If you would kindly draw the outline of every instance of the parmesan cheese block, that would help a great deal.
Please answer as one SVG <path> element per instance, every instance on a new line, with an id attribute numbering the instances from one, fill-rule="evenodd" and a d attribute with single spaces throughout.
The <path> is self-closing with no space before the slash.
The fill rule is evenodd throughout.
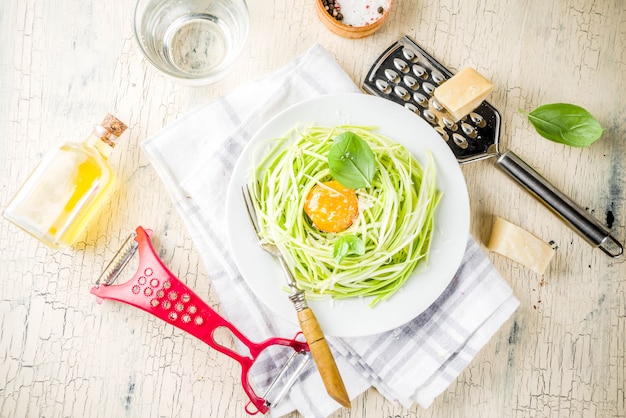
<path id="1" fill-rule="evenodd" d="M 551 246 L 522 228 L 515 225 L 499 217 L 496 217 L 488 246 L 488 249 L 523 265 L 541 275 L 544 273 L 555 252 Z"/>
<path id="2" fill-rule="evenodd" d="M 456 123 L 461 119 L 479 106 L 491 92 L 493 89 L 493 84 L 475 70 L 469 67 L 460 71 L 435 89 L 434 96 L 441 105 L 448 111 Z"/>

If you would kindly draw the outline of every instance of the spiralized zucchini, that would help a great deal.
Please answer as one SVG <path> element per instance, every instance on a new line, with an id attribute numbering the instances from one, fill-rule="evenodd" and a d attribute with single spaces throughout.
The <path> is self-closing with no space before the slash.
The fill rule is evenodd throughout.
<path id="1" fill-rule="evenodd" d="M 253 195 L 263 239 L 274 244 L 279 248 L 299 286 L 309 298 L 331 297 L 335 298 L 372 297 L 371 306 L 390 297 L 405 283 L 417 266 L 426 266 L 433 232 L 435 207 L 442 196 L 436 187 L 434 162 L 429 152 L 427 165 L 424 169 L 403 146 L 375 132 L 374 127 L 346 126 L 331 127 L 315 126 L 301 130 L 297 128 L 284 137 L 275 140 L 275 145 L 250 174 L 250 189 Z M 319 183 L 331 180 L 327 157 L 335 136 L 347 131 L 355 133 L 368 143 L 376 157 L 377 169 L 371 188 L 356 190 L 359 201 L 359 216 L 348 229 L 337 233 L 325 233 L 314 227 L 304 212 L 305 199 L 312 187 Z M 357 235 L 366 246 L 364 255 L 348 255 L 338 265 L 333 258 L 334 240 L 343 235 Z"/>

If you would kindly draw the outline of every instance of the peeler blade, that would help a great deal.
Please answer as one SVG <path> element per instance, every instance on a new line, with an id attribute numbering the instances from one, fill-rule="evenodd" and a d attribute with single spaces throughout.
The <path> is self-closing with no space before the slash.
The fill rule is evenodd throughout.
<path id="1" fill-rule="evenodd" d="M 96 287 L 103 285 L 107 286 L 113 284 L 118 278 L 121 273 L 125 268 L 136 252 L 138 248 L 138 244 L 135 240 L 136 232 L 131 232 L 115 255 L 95 282 Z"/>
<path id="2" fill-rule="evenodd" d="M 298 379 L 311 357 L 310 352 L 305 351 L 293 352 L 287 361 L 265 391 L 263 397 L 266 401 L 266 405 L 269 407 L 276 407 L 284 398 L 294 384 Z"/>

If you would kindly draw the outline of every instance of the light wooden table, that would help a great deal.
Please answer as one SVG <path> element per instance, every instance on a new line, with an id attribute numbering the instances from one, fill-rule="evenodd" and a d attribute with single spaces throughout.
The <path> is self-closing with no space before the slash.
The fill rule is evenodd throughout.
<path id="1" fill-rule="evenodd" d="M 151 317 L 122 305 L 99 308 L 87 290 L 126 235 L 139 224 L 158 229 L 160 254 L 174 272 L 219 310 L 219 303 L 194 245 L 138 143 L 191 109 L 287 63 L 317 42 L 327 48 L 359 85 L 373 60 L 390 44 L 407 33 L 454 70 L 473 65 L 496 84 L 490 100 L 503 114 L 502 148 L 513 150 L 602 221 L 609 219 L 615 237 L 626 240 L 626 2 L 619 0 L 514 1 L 396 0 L 392 14 L 379 33 L 361 40 L 342 39 L 328 32 L 316 18 L 312 0 L 249 1 L 252 20 L 250 38 L 236 68 L 221 84 L 189 88 L 168 80 L 144 61 L 131 34 L 132 1 L 113 0 L 100 2 L 62 0 L 52 2 L 5 0 L 0 5 L 0 157 L 0 204 L 3 208 L 44 152 L 66 140 L 81 140 L 108 110 L 131 126 L 111 158 L 122 185 L 72 254 L 51 251 L 4 220 L 0 221 L 0 417 L 69 417 L 244 416 L 245 396 L 238 383 L 238 365 L 194 339 Z M 451 387 L 427 410 L 395 406 L 372 389 L 357 399 L 352 410 L 340 410 L 333 417 L 403 418 L 412 417 L 614 417 L 626 415 L 626 258 L 614 260 L 586 244 L 547 210 L 498 171 L 490 160 L 464 166 L 472 205 L 471 232 L 483 245 L 487 241 L 494 215 L 500 215 L 559 247 L 544 278 L 496 254 L 488 255 L 522 302 L 517 311 Z M 577 150 L 539 138 L 520 111 L 555 102 L 577 103 L 592 112 L 606 128 L 602 139 L 589 148 Z"/>

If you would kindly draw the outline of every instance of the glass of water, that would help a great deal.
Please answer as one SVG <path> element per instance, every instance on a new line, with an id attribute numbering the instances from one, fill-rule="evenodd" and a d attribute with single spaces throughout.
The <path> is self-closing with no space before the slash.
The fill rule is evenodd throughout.
<path id="1" fill-rule="evenodd" d="M 229 68 L 240 54 L 247 39 L 249 27 L 249 13 L 245 0 L 138 0 L 135 11 L 134 28 L 136 38 L 142 51 L 150 63 L 165 74 L 191 84 L 207 84 L 215 82 L 227 75 Z"/>

